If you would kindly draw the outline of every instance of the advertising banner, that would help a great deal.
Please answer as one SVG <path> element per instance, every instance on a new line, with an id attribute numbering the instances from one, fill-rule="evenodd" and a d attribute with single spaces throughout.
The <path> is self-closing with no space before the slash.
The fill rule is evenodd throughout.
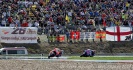
<path id="1" fill-rule="evenodd" d="M 10 27 L 0 27 L 0 42 L 3 43 L 37 43 L 37 28 L 35 27 L 16 27 L 18 28 Z"/>
<path id="2" fill-rule="evenodd" d="M 95 39 L 95 32 L 80 32 L 80 39 Z"/>

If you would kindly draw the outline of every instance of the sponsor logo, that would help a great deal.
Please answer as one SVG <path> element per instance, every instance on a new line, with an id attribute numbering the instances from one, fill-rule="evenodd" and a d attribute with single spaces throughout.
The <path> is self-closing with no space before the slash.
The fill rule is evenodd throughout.
<path id="1" fill-rule="evenodd" d="M 26 28 L 18 28 L 14 30 L 11 34 L 36 34 L 37 32 L 35 30 L 29 29 L 26 30 Z"/>
<path id="2" fill-rule="evenodd" d="M 5 34 L 8 34 L 10 32 L 3 30 L 1 31 Z"/>

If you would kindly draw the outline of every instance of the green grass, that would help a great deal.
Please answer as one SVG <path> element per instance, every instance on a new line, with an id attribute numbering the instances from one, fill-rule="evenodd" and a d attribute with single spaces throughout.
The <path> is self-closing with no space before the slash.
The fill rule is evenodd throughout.
<path id="1" fill-rule="evenodd" d="M 133 59 L 132 55 L 131 57 L 129 56 L 123 57 L 125 56 L 118 57 L 116 56 L 104 57 L 105 56 L 101 57 L 96 56 L 94 57 L 82 57 L 76 56 L 72 56 L 67 59 L 74 59 L 87 60 L 133 60 Z"/>

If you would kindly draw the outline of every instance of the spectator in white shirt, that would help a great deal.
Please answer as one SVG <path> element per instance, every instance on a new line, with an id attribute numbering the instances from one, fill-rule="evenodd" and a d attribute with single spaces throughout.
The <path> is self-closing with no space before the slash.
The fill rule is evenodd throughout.
<path id="1" fill-rule="evenodd" d="M 11 27 L 16 27 L 16 24 L 14 23 L 12 23 L 8 26 Z"/>
<path id="2" fill-rule="evenodd" d="M 72 11 L 70 11 L 69 13 L 68 11 L 68 16 L 72 16 Z"/>
<path id="3" fill-rule="evenodd" d="M 26 1 L 24 2 L 26 9 L 28 7 L 29 3 L 30 2 Z"/>
<path id="4" fill-rule="evenodd" d="M 32 21 L 31 23 L 30 21 L 28 24 L 28 27 L 32 27 L 33 25 Z"/>
<path id="5" fill-rule="evenodd" d="M 5 12 L 2 13 L 4 19 L 6 19 L 6 17 L 7 13 Z"/>
<path id="6" fill-rule="evenodd" d="M 80 13 L 81 16 L 84 16 L 85 14 L 82 10 Z"/>
<path id="7" fill-rule="evenodd" d="M 2 20 L 1 24 L 2 26 L 6 26 L 6 21 L 4 20 Z"/>
<path id="8" fill-rule="evenodd" d="M 36 22 L 34 23 L 35 27 L 39 27 L 39 22 L 38 21 L 34 21 Z"/>
<path id="9" fill-rule="evenodd" d="M 15 21 L 16 25 L 19 27 L 21 27 L 20 22 L 21 21 L 17 18 Z"/>

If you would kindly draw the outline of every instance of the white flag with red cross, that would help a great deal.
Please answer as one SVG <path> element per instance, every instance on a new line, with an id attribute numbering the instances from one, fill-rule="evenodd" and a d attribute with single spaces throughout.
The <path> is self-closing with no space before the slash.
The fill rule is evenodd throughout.
<path id="1" fill-rule="evenodd" d="M 128 41 L 132 39 L 132 29 L 133 28 L 129 27 L 116 26 L 114 27 L 107 27 L 106 30 L 106 40 L 111 41 Z"/>

